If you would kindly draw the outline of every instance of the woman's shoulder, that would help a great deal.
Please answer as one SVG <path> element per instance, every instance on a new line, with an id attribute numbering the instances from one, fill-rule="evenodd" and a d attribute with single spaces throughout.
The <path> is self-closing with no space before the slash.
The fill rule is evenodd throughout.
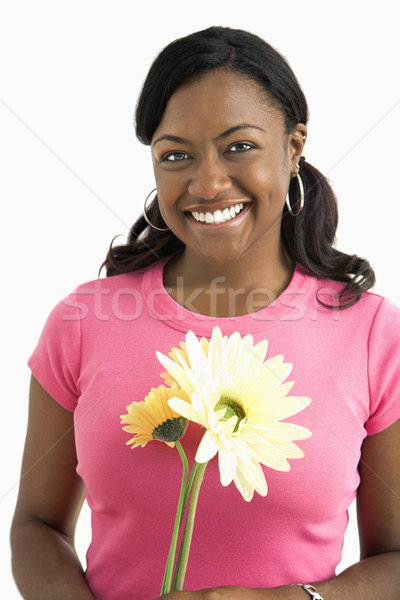
<path id="1" fill-rule="evenodd" d="M 143 278 L 148 274 L 154 272 L 159 272 L 162 268 L 165 261 L 164 259 L 159 259 L 153 263 L 140 269 L 110 276 L 100 277 L 80 283 L 71 293 L 89 294 L 97 289 L 102 290 L 103 295 L 110 291 L 115 291 L 128 288 L 135 289 L 139 289 L 142 284 Z"/>
<path id="2" fill-rule="evenodd" d="M 127 299 L 133 301 L 143 302 L 142 293 L 144 280 L 149 273 L 156 272 L 162 268 L 160 260 L 142 269 L 121 274 L 88 280 L 79 284 L 57 302 L 51 311 L 49 316 L 50 320 L 75 321 L 87 320 L 90 315 L 97 315 L 106 311 L 112 311 Z"/>
<path id="3" fill-rule="evenodd" d="M 300 265 L 296 268 L 302 273 L 304 278 L 309 279 L 312 283 L 309 288 L 316 292 L 316 297 L 323 302 L 329 300 L 337 303 L 337 309 L 340 303 L 339 295 L 345 285 L 344 281 L 339 281 L 329 278 L 318 277 Z M 350 308 L 354 312 L 366 310 L 367 307 L 373 310 L 381 309 L 385 312 L 400 316 L 400 308 L 395 301 L 380 293 L 372 289 L 362 293 L 358 301 L 348 308 L 343 308 L 340 310 L 348 311 Z"/>
<path id="4" fill-rule="evenodd" d="M 307 285 L 306 300 L 309 310 L 318 313 L 318 317 L 324 317 L 328 321 L 334 321 L 342 324 L 343 330 L 348 332 L 353 331 L 354 335 L 361 330 L 367 334 L 375 329 L 387 329 L 392 328 L 400 338 L 400 307 L 391 299 L 373 289 L 363 292 L 358 300 L 349 306 L 345 306 L 348 299 L 339 297 L 346 283 L 329 278 L 318 277 L 302 267 L 298 267 Z"/>

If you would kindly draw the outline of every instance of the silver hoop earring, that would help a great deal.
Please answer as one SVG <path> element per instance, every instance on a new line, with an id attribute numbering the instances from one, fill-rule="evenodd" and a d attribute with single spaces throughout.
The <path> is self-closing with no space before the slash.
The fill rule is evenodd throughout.
<path id="1" fill-rule="evenodd" d="M 300 193 L 300 206 L 297 212 L 295 214 L 292 210 L 291 204 L 290 203 L 289 190 L 286 197 L 286 204 L 289 212 L 292 216 L 297 217 L 303 209 L 304 207 L 304 189 L 302 180 L 298 172 L 296 175 L 298 182 Z"/>
<path id="2" fill-rule="evenodd" d="M 146 209 L 147 202 L 149 198 L 153 193 L 157 191 L 157 188 L 154 188 L 147 196 L 144 203 L 143 214 L 143 215 L 145 219 L 148 224 L 149 225 L 156 230 L 161 231 L 169 231 L 169 228 L 160 228 L 152 224 L 149 219 L 146 212 L 147 208 Z"/>

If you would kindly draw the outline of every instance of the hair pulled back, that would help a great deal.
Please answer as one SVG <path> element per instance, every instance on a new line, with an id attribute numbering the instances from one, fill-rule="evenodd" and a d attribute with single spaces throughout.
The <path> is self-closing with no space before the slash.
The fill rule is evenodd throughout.
<path id="1" fill-rule="evenodd" d="M 298 123 L 308 124 L 308 108 L 304 94 L 291 68 L 284 57 L 260 37 L 247 31 L 225 27 L 210 27 L 174 41 L 164 48 L 155 59 L 144 83 L 136 106 L 135 121 L 136 135 L 143 144 L 150 145 L 153 135 L 161 120 L 169 98 L 181 84 L 207 72 L 223 69 L 240 74 L 257 82 L 272 105 L 280 111 L 284 118 L 286 133 L 292 132 Z M 333 247 L 338 221 L 338 214 L 336 198 L 327 179 L 302 157 L 300 161 L 300 174 L 304 185 L 305 207 L 297 217 L 290 215 L 285 205 L 282 217 L 281 234 L 284 247 L 293 263 L 298 263 L 318 278 L 328 278 L 345 283 L 340 293 L 340 308 L 348 307 L 358 301 L 362 294 L 375 284 L 375 275 L 368 261 L 355 255 L 348 255 Z M 184 248 L 184 244 L 170 231 L 161 232 L 149 227 L 142 214 L 130 229 L 126 245 L 111 246 L 101 269 L 105 266 L 107 276 L 134 271 L 148 266 L 161 258 Z M 157 201 L 153 201 L 148 209 L 148 216 L 153 224 L 162 228 L 165 224 L 159 211 Z M 294 211 L 299 198 L 297 179 L 293 178 L 290 184 L 290 197 Z"/>

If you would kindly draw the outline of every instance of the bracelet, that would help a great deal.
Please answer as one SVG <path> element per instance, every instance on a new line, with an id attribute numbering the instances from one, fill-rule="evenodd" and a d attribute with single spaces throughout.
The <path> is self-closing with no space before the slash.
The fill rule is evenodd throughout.
<path id="1" fill-rule="evenodd" d="M 293 584 L 299 586 L 309 594 L 310 598 L 312 598 L 315 600 L 323 600 L 322 596 L 319 593 L 315 587 L 309 584 Z"/>

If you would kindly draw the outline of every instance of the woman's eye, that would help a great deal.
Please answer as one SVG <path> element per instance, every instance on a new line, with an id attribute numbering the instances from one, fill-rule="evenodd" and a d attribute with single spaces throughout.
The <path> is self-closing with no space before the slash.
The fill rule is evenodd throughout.
<path id="1" fill-rule="evenodd" d="M 187 154 L 183 152 L 170 152 L 163 156 L 162 160 L 165 161 L 174 162 L 178 162 L 188 158 Z"/>
<path id="2" fill-rule="evenodd" d="M 236 143 L 229 147 L 228 151 L 231 152 L 245 152 L 255 147 L 251 144 L 246 142 L 238 142 L 240 143 Z"/>

